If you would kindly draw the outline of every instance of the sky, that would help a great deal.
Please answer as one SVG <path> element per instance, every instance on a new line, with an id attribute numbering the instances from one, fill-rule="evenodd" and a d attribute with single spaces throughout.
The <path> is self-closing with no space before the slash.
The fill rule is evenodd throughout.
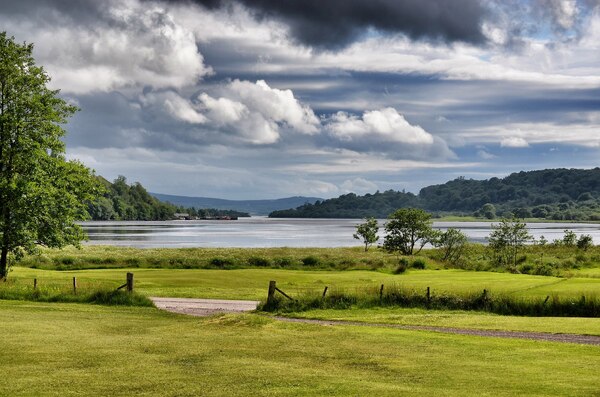
<path id="1" fill-rule="evenodd" d="M 44 66 L 60 96 L 82 109 L 65 125 L 68 158 L 78 159 L 111 181 L 120 174 L 156 193 L 236 199 L 266 199 L 300 195 L 328 198 L 351 192 L 362 194 L 391 189 L 418 192 L 420 188 L 460 177 L 479 179 L 505 176 L 513 172 L 550 168 L 593 168 L 600 165 L 600 0 L 194 0 L 168 1 L 118 0 L 0 0 L 0 29 L 22 42 L 33 43 L 36 62 Z"/>

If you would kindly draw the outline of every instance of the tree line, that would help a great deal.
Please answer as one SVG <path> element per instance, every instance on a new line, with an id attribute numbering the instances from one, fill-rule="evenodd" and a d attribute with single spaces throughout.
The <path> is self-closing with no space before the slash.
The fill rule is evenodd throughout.
<path id="1" fill-rule="evenodd" d="M 161 201 L 152 196 L 139 182 L 129 184 L 124 176 L 119 176 L 112 183 L 101 177 L 96 177 L 104 189 L 104 193 L 95 199 L 88 202 L 87 211 L 91 220 L 118 220 L 141 221 L 157 221 L 174 219 L 176 214 L 186 214 L 192 219 L 230 216 L 228 217 L 246 217 L 250 214 L 233 210 L 201 209 L 190 207 L 176 206 L 170 203 Z"/>
<path id="2" fill-rule="evenodd" d="M 582 220 L 595 221 L 600 220 L 600 167 L 588 170 L 576 169 L 552 169 L 514 173 L 504 178 L 493 178 L 486 180 L 474 180 L 461 177 L 443 184 L 424 187 L 417 196 L 409 192 L 390 190 L 362 196 L 351 193 L 332 199 L 320 201 L 293 209 L 272 212 L 269 217 L 334 218 L 361 218 L 370 217 L 383 218 L 398 208 L 411 207 L 424 209 L 432 213 L 434 217 L 450 215 L 472 216 L 489 219 L 509 218 L 515 216 L 519 218 L 535 218 L 557 220 Z"/>

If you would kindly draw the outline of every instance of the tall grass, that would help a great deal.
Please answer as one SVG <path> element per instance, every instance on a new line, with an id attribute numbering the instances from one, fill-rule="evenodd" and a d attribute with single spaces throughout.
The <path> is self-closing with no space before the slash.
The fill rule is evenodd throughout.
<path id="1" fill-rule="evenodd" d="M 61 285 L 47 285 L 36 288 L 30 285 L 25 285 L 9 281 L 7 282 L 0 282 L 0 300 L 13 300 L 45 302 L 56 302 L 87 303 L 107 305 L 140 306 L 153 306 L 152 301 L 145 296 L 135 292 L 128 292 L 104 287 L 78 288 L 76 292 Z"/>
<path id="2" fill-rule="evenodd" d="M 322 293 L 308 292 L 291 300 L 278 296 L 269 302 L 262 302 L 259 306 L 259 310 L 271 312 L 298 312 L 316 309 L 347 309 L 351 308 L 394 307 L 417 308 L 451 310 L 465 310 L 482 311 L 505 315 L 534 316 L 587 317 L 600 317 L 600 300 L 598 296 L 582 296 L 578 298 L 553 296 L 541 297 L 519 297 L 506 294 L 494 294 L 485 290 L 478 292 L 449 292 L 436 293 L 432 291 L 429 296 L 425 291 L 406 288 L 398 285 L 387 287 L 382 292 L 380 288 L 373 287 L 351 292 L 342 290 L 334 290 L 323 298 Z"/>

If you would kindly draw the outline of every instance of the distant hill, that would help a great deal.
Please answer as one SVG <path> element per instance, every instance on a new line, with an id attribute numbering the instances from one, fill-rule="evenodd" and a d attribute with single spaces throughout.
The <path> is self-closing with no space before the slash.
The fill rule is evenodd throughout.
<path id="1" fill-rule="evenodd" d="M 474 180 L 461 177 L 443 184 L 424 187 L 417 195 L 393 190 L 360 196 L 349 194 L 336 198 L 305 205 L 295 208 L 271 213 L 270 217 L 337 218 L 343 217 L 354 218 L 361 218 L 369 216 L 385 217 L 399 207 L 415 207 L 422 208 L 437 215 L 451 214 L 462 215 L 473 215 L 490 219 L 498 217 L 515 215 L 522 218 L 531 217 L 556 220 L 600 220 L 600 168 L 588 169 L 552 169 L 514 173 L 504 178 L 493 178 L 486 180 Z"/>
<path id="2" fill-rule="evenodd" d="M 139 183 L 128 184 L 125 177 L 120 176 L 111 183 L 98 175 L 98 180 L 104 187 L 104 194 L 88 204 L 88 213 L 91 220 L 142 220 L 147 221 L 176 219 L 175 213 L 185 213 L 188 217 L 195 218 L 220 217 L 224 216 L 233 217 L 240 217 L 249 216 L 247 213 L 228 209 L 218 209 L 202 207 L 188 208 L 193 206 L 178 206 L 164 202 L 154 197 Z"/>
<path id="3" fill-rule="evenodd" d="M 278 199 L 266 200 L 230 200 L 214 198 L 181 196 L 155 193 L 149 193 L 154 197 L 161 201 L 170 203 L 179 206 L 201 208 L 212 208 L 226 210 L 233 210 L 245 212 L 255 215 L 266 215 L 274 211 L 301 206 L 307 203 L 312 204 L 321 199 L 314 197 L 308 197 L 298 196 Z"/>

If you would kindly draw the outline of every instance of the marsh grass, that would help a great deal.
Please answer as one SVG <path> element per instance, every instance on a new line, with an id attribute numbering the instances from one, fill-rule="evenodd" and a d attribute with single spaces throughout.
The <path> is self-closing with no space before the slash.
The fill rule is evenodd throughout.
<path id="1" fill-rule="evenodd" d="M 482 311 L 505 315 L 530 316 L 585 317 L 600 317 L 600 298 L 596 295 L 583 295 L 579 297 L 554 295 L 545 297 L 535 296 L 516 296 L 504 293 L 494 294 L 487 290 L 475 291 L 431 292 L 429 296 L 424 290 L 418 290 L 397 285 L 384 287 L 383 291 L 377 286 L 352 290 L 335 289 L 323 298 L 322 294 L 315 291 L 308 291 L 289 300 L 279 296 L 270 302 L 262 302 L 258 310 L 273 312 L 300 312 L 316 309 L 338 309 L 388 307 L 417 308 L 440 310 Z"/>

